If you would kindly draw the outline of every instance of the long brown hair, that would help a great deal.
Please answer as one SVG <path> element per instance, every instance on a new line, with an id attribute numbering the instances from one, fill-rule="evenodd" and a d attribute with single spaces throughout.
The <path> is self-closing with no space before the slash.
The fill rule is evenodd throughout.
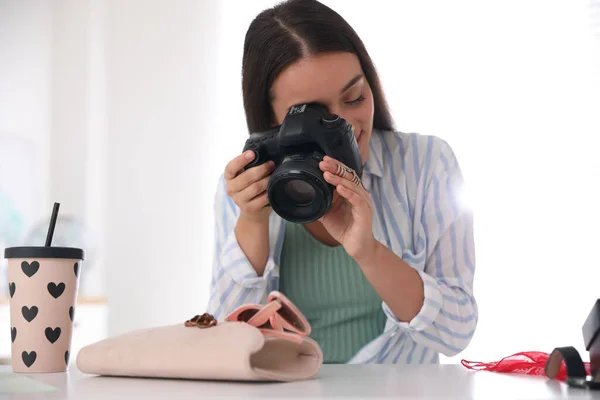
<path id="1" fill-rule="evenodd" d="M 329 52 L 349 52 L 355 54 L 358 58 L 365 76 L 371 88 L 374 102 L 374 129 L 393 130 L 393 120 L 375 67 L 363 43 L 355 31 L 337 12 L 315 0 L 287 0 L 261 12 L 250 24 L 245 37 L 242 66 L 242 81 L 243 101 L 249 132 L 263 131 L 272 127 L 273 113 L 270 98 L 270 90 L 274 80 L 284 68 L 308 55 Z"/>

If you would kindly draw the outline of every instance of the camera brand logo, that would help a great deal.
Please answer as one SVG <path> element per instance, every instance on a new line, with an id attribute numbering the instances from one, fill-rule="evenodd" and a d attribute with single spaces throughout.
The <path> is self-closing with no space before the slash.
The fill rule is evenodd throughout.
<path id="1" fill-rule="evenodd" d="M 290 109 L 289 114 L 290 115 L 294 115 L 303 113 L 305 111 L 306 105 L 302 105 L 300 106 L 294 106 Z"/>

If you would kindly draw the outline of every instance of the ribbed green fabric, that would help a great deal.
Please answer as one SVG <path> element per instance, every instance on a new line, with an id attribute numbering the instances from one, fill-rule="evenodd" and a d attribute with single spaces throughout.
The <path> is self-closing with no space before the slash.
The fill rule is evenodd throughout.
<path id="1" fill-rule="evenodd" d="M 310 322 L 312 330 L 311 337 L 318 342 L 324 352 L 324 364 L 345 363 L 363 347 L 383 332 L 386 318 L 381 306 L 381 299 L 364 276 L 358 265 L 345 251 L 343 246 L 331 247 L 323 244 L 313 237 L 302 225 L 286 222 L 286 229 L 280 262 L 280 279 L 279 290 L 294 302 Z"/>

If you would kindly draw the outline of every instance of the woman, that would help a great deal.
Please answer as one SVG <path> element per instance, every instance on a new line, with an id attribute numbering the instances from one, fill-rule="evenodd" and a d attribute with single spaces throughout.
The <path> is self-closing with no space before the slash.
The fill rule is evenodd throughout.
<path id="1" fill-rule="evenodd" d="M 325 363 L 439 363 L 439 353 L 449 356 L 457 354 L 466 348 L 474 333 L 478 317 L 477 305 L 472 293 L 475 265 L 472 216 L 458 202 L 462 179 L 460 168 L 449 144 L 435 137 L 393 131 L 392 121 L 374 65 L 360 39 L 341 16 L 315 0 L 291 0 L 264 11 L 253 20 L 246 34 L 243 58 L 243 97 L 249 132 L 263 131 L 281 123 L 292 105 L 317 101 L 353 125 L 364 165 L 360 184 L 352 183 L 352 174 L 340 173 L 342 165 L 335 159 L 327 158 L 319 164 L 325 179 L 336 187 L 332 208 L 319 220 L 303 225 L 286 222 L 266 206 L 268 202 L 265 190 L 274 165 L 267 163 L 242 171 L 255 155 L 251 152 L 240 154 L 228 163 L 218 187 L 215 206 L 216 230 L 216 252 L 208 311 L 220 320 L 243 303 L 264 303 L 270 290 L 279 290 L 292 300 L 306 316 L 312 327 L 312 337 L 321 345 Z"/>

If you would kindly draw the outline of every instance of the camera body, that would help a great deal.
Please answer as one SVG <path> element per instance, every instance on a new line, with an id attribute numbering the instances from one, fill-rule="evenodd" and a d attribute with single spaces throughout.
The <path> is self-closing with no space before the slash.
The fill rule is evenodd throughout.
<path id="1" fill-rule="evenodd" d="M 585 347 L 590 356 L 590 364 L 592 376 L 598 376 L 599 382 L 596 383 L 600 385 L 600 299 L 597 299 L 582 327 L 582 331 Z"/>
<path id="2" fill-rule="evenodd" d="M 244 168 L 252 168 L 269 161 L 274 161 L 276 166 L 267 186 L 267 193 L 270 205 L 276 213 L 286 220 L 297 223 L 308 223 L 319 219 L 330 208 L 333 197 L 334 187 L 325 181 L 319 163 L 325 155 L 329 156 L 343 163 L 361 176 L 363 168 L 362 159 L 352 127 L 349 123 L 337 115 L 329 113 L 325 107 L 317 102 L 291 106 L 282 124 L 264 132 L 252 132 L 244 145 L 244 151 L 253 150 L 256 158 Z"/>

